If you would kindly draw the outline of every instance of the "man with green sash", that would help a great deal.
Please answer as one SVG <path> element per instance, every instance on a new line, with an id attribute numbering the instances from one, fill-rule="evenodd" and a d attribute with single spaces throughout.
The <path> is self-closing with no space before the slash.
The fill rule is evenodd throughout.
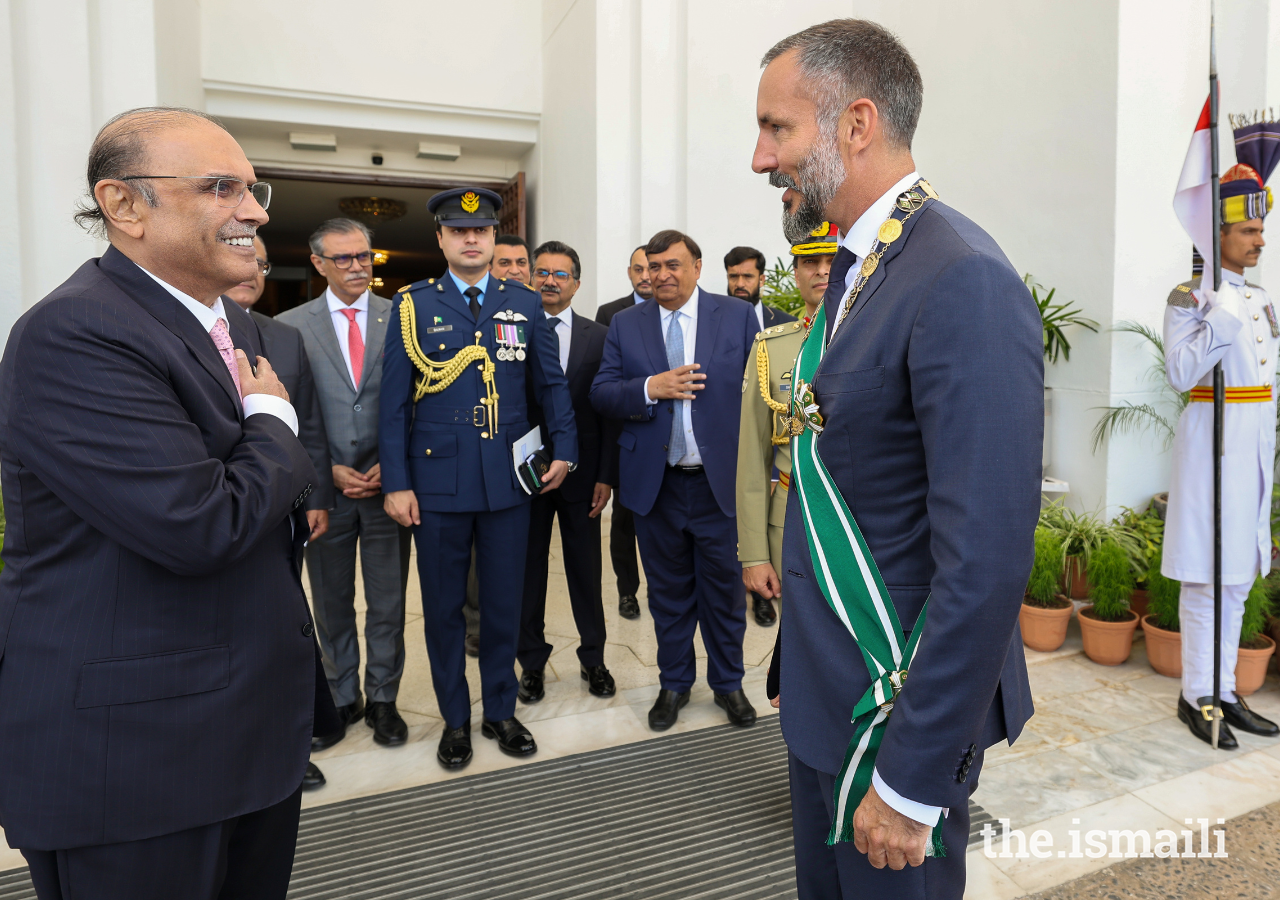
<path id="1" fill-rule="evenodd" d="M 1040 317 L 1021 279 L 991 237 L 946 204 L 916 170 L 910 148 L 924 94 L 918 68 L 896 37 L 872 22 L 847 19 L 820 24 L 783 40 L 764 56 L 757 111 L 759 134 L 752 166 L 783 191 L 783 230 L 792 242 L 828 220 L 843 235 L 824 296 L 795 359 L 786 424 L 791 440 L 792 469 L 780 573 L 788 608 L 771 674 L 788 744 L 798 891 L 800 899 L 960 900 L 964 892 L 969 796 L 976 786 L 985 748 L 1017 737 L 1033 711 L 1017 620 L 1031 564 L 1040 497 L 1043 370 Z"/>

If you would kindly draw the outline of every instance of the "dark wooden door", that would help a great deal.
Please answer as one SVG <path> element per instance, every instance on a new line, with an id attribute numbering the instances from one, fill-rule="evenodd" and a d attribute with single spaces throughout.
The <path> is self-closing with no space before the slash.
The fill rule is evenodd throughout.
<path id="1" fill-rule="evenodd" d="M 527 240 L 525 182 L 525 173 L 521 171 L 511 178 L 498 192 L 503 202 L 499 217 L 498 234 L 513 234 Z"/>

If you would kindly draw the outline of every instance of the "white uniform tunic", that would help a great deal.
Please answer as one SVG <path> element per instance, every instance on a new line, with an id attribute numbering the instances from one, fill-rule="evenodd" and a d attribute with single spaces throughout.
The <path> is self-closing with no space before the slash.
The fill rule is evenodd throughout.
<path id="1" fill-rule="evenodd" d="M 1244 322 L 1223 307 L 1208 303 L 1200 289 L 1173 294 L 1165 312 L 1164 336 L 1168 382 L 1179 392 L 1198 386 L 1212 387 L 1212 369 L 1221 360 L 1226 387 L 1274 386 L 1279 340 L 1274 336 L 1268 312 L 1271 302 L 1266 292 L 1233 272 L 1223 271 L 1223 280 L 1235 286 L 1244 309 Z M 1270 515 L 1276 421 L 1274 387 L 1270 402 L 1226 403 L 1224 414 L 1224 454 L 1222 462 L 1223 584 L 1246 584 L 1270 569 L 1271 548 Z M 1213 403 L 1192 401 L 1176 425 L 1162 568 L 1164 576 L 1187 583 L 1209 584 L 1213 583 Z"/>

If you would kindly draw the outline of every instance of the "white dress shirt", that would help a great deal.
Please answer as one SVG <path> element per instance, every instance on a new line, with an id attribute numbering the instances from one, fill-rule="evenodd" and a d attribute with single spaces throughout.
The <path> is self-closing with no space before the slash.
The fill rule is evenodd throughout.
<path id="1" fill-rule="evenodd" d="M 694 364 L 695 359 L 698 304 L 700 289 L 696 287 L 690 298 L 680 309 L 672 311 L 659 306 L 661 331 L 664 341 L 673 315 L 678 317 L 684 341 L 684 365 Z M 686 440 L 686 454 L 676 464 L 682 466 L 702 466 L 702 460 L 692 427 L 691 408 L 691 400 L 676 400 L 676 413 L 680 416 L 684 427 Z M 650 398 L 648 386 L 651 376 L 644 381 L 644 394 L 647 405 L 655 405 L 658 401 Z"/>
<path id="2" fill-rule="evenodd" d="M 567 306 L 560 314 L 554 316 L 548 313 L 546 314 L 554 329 L 559 343 L 559 360 L 563 372 L 567 373 L 567 368 L 571 343 L 572 323 L 572 308 Z"/>
<path id="3" fill-rule="evenodd" d="M 763 331 L 765 327 L 763 307 L 763 302 L 759 298 L 753 303 L 755 312 L 759 325 L 759 330 Z"/>
<path id="4" fill-rule="evenodd" d="M 243 413 L 246 419 L 252 415 L 261 413 L 275 416 L 285 422 L 296 436 L 299 428 L 297 416 L 291 403 L 273 395 L 261 393 L 248 394 L 242 398 Z M 212 330 L 220 318 L 225 322 L 227 318 L 221 296 L 209 307 L 170 285 L 147 270 L 139 266 L 141 270 L 147 274 L 174 297 L 188 310 L 194 315 L 207 334 Z M 256 365 L 256 359 L 250 362 Z"/>
<path id="5" fill-rule="evenodd" d="M 891 214 L 898 195 L 912 186 L 921 177 L 914 171 L 895 184 L 863 213 L 845 235 L 841 245 L 855 255 L 855 261 L 850 267 L 845 277 L 845 292 L 838 309 L 842 310 L 845 301 L 857 275 L 863 260 L 875 244 L 880 226 Z M 840 317 L 838 312 L 836 319 L 832 324 L 832 337 L 840 323 Z"/>
<path id="6" fill-rule="evenodd" d="M 337 339 L 348 373 L 352 373 L 349 338 L 350 321 L 342 310 L 353 309 L 357 311 L 355 319 L 361 335 L 362 342 L 366 342 L 367 353 L 367 323 L 369 303 L 369 294 L 367 290 L 349 306 L 335 295 L 331 288 L 326 288 L 325 296 Z M 353 373 L 352 378 L 353 384 L 358 381 L 360 373 Z"/>

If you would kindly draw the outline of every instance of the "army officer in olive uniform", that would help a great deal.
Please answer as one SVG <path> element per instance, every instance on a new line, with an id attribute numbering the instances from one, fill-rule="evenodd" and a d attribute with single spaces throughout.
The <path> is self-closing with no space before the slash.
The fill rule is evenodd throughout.
<path id="1" fill-rule="evenodd" d="M 784 421 L 790 400 L 792 369 L 809 323 L 823 298 L 832 261 L 839 246 L 838 229 L 826 222 L 791 248 L 797 286 L 805 307 L 805 320 L 788 322 L 768 328 L 758 334 L 744 373 L 736 488 L 739 553 L 745 585 L 756 595 L 756 621 L 766 626 L 774 621 L 771 599 L 780 596 L 781 549 L 791 471 L 790 434 Z M 776 467 L 779 481 L 771 483 L 771 474 Z"/>
<path id="2" fill-rule="evenodd" d="M 435 692 L 446 725 L 436 754 L 443 767 L 460 768 L 471 760 L 470 724 L 471 700 L 465 673 L 463 604 L 474 542 L 481 593 L 480 667 L 484 733 L 508 753 L 524 757 L 537 751 L 532 736 L 514 716 L 518 684 L 515 671 L 530 504 L 515 472 L 512 446 L 530 430 L 526 405 L 526 380 L 543 412 L 557 457 L 544 477 L 545 491 L 556 488 L 577 463 L 577 444 L 571 396 L 559 360 L 558 340 L 543 311 L 540 296 L 525 285 L 489 275 L 501 198 L 484 189 L 460 189 L 435 194 L 428 203 L 449 268 L 442 277 L 413 283 L 396 294 L 385 348 L 380 407 L 380 457 L 386 510 L 396 521 L 415 527 L 427 644 Z"/>

